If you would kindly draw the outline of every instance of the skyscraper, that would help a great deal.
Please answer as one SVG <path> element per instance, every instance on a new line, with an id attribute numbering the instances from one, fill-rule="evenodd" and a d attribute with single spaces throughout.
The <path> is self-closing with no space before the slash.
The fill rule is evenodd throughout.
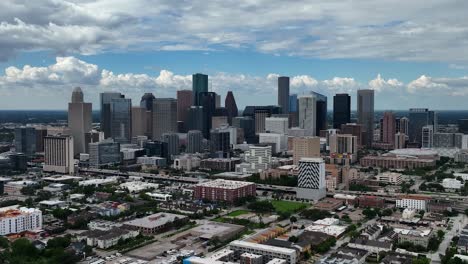
<path id="1" fill-rule="evenodd" d="M 185 129 L 183 130 L 187 130 L 187 126 L 189 115 L 189 109 L 192 105 L 193 99 L 193 94 L 191 90 L 178 90 L 177 93 L 177 120 L 183 122 L 183 126 Z"/>
<path id="2" fill-rule="evenodd" d="M 100 93 L 100 125 L 101 129 L 104 133 L 104 137 L 107 138 L 111 137 L 111 103 L 112 99 L 122 98 L 123 97 L 120 93 L 110 92 Z"/>
<path id="3" fill-rule="evenodd" d="M 297 127 L 298 125 L 298 98 L 297 94 L 291 94 L 289 97 L 289 126 L 292 127 Z"/>
<path id="4" fill-rule="evenodd" d="M 315 92 L 311 92 L 311 94 L 315 97 L 316 105 L 316 128 L 315 135 L 320 135 L 320 131 L 322 130 L 326 130 L 328 128 L 327 125 L 327 97 L 324 95 Z"/>
<path id="5" fill-rule="evenodd" d="M 152 130 L 153 126 L 152 121 L 152 117 L 153 103 L 155 99 L 155 96 L 151 93 L 145 93 L 142 97 L 140 103 L 140 107 L 142 107 L 146 110 L 146 114 L 145 118 L 146 122 L 146 130 L 144 135 L 151 139 L 152 135 Z"/>
<path id="6" fill-rule="evenodd" d="M 289 77 L 283 76 L 279 77 L 278 78 L 278 104 L 282 109 L 282 113 L 285 114 L 289 114 L 289 92 L 290 81 Z"/>
<path id="7" fill-rule="evenodd" d="M 178 155 L 179 153 L 179 137 L 177 133 L 163 133 L 162 136 L 162 141 L 166 143 L 167 143 L 168 149 L 168 154 L 171 160 L 174 155 Z"/>
<path id="8" fill-rule="evenodd" d="M 344 124 L 350 123 L 351 117 L 351 98 L 348 94 L 344 93 L 342 94 L 336 94 L 333 98 L 333 128 L 337 129 L 341 128 L 341 125 Z"/>
<path id="9" fill-rule="evenodd" d="M 153 140 L 162 140 L 162 133 L 177 132 L 177 100 L 172 98 L 158 98 L 154 100 L 153 107 Z"/>
<path id="10" fill-rule="evenodd" d="M 191 106 L 188 110 L 188 119 L 187 124 L 186 126 L 187 130 L 195 130 L 204 131 L 204 125 L 205 127 L 206 123 L 204 120 L 203 106 Z"/>
<path id="11" fill-rule="evenodd" d="M 199 105 L 203 107 L 204 122 L 203 129 L 202 131 L 205 138 L 209 139 L 210 135 L 210 131 L 212 127 L 212 118 L 214 114 L 216 107 L 216 93 L 212 92 L 202 92 L 198 93 L 198 101 Z"/>
<path id="12" fill-rule="evenodd" d="M 187 153 L 201 153 L 202 151 L 202 146 L 203 136 L 200 130 L 190 130 L 187 134 Z"/>
<path id="13" fill-rule="evenodd" d="M 391 112 L 384 112 L 384 114 L 381 120 L 380 121 L 380 141 L 384 143 L 388 143 L 389 144 L 394 145 L 395 134 L 396 130 L 396 120 L 394 114 Z"/>
<path id="14" fill-rule="evenodd" d="M 14 133 L 15 131 L 15 151 L 18 152 L 23 153 L 26 155 L 30 156 L 35 154 L 36 150 L 36 132 L 35 128 L 31 127 L 18 127 L 20 128 L 15 128 Z"/>
<path id="15" fill-rule="evenodd" d="M 229 124 L 232 125 L 232 120 L 233 118 L 238 116 L 238 108 L 232 91 L 228 91 L 225 100 L 225 108 L 227 109 L 229 117 L 228 115 L 228 118 Z"/>
<path id="16" fill-rule="evenodd" d="M 111 116 L 111 136 L 116 142 L 123 143 L 127 143 L 131 141 L 132 132 L 131 131 L 132 122 L 131 119 L 131 99 L 126 98 L 122 97 L 120 98 L 116 98 L 112 99 L 110 104 Z"/>
<path id="17" fill-rule="evenodd" d="M 299 127 L 303 129 L 308 130 L 313 135 L 317 135 L 316 132 L 316 99 L 314 96 L 310 95 L 299 96 Z"/>
<path id="18" fill-rule="evenodd" d="M 89 143 L 89 166 L 92 168 L 100 168 L 107 165 L 113 165 L 121 162 L 120 143 L 115 142 L 111 139 L 107 139 L 99 142 Z"/>
<path id="19" fill-rule="evenodd" d="M 225 153 L 229 153 L 230 151 L 230 133 L 226 131 L 222 131 L 218 129 L 213 129 L 210 131 L 211 151 L 214 152 L 222 152 L 225 157 Z"/>
<path id="20" fill-rule="evenodd" d="M 325 162 L 320 158 L 304 158 L 299 161 L 298 185 L 297 188 L 297 197 L 300 199 L 304 199 L 318 201 L 326 196 Z"/>
<path id="21" fill-rule="evenodd" d="M 200 106 L 199 98 L 199 94 L 203 92 L 208 92 L 208 75 L 203 74 L 199 73 L 197 73 L 192 75 L 192 83 L 193 101 L 193 105 L 196 106 Z M 216 98 L 215 100 L 214 98 L 214 104 L 215 102 Z"/>
<path id="22" fill-rule="evenodd" d="M 425 125 L 427 126 L 423 126 L 421 132 L 422 136 L 421 141 L 421 147 L 424 148 L 432 148 L 433 146 L 433 140 L 434 130 L 432 125 Z"/>
<path id="23" fill-rule="evenodd" d="M 243 116 L 245 117 L 235 117 L 233 120 L 233 126 L 242 129 L 245 141 L 250 144 L 258 143 L 258 140 L 255 133 L 255 120 L 251 117 L 247 117 Z"/>
<path id="24" fill-rule="evenodd" d="M 132 119 L 131 117 L 132 125 L 132 137 L 141 136 L 142 136 L 146 135 L 147 131 L 147 112 L 146 108 L 139 106 L 141 107 L 132 107 L 131 109 L 131 113 Z"/>
<path id="25" fill-rule="evenodd" d="M 72 93 L 72 99 L 68 106 L 68 126 L 70 129 L 73 137 L 74 147 L 74 155 L 81 153 L 85 153 L 86 147 L 85 137 L 85 133 L 89 132 L 92 128 L 92 103 L 83 103 L 83 93 L 80 87 L 75 87 Z"/>
<path id="26" fill-rule="evenodd" d="M 362 125 L 365 132 L 365 137 L 364 142 L 360 142 L 368 147 L 372 146 L 374 130 L 374 90 L 367 89 L 357 90 L 357 105 L 358 123 Z"/>
<path id="27" fill-rule="evenodd" d="M 320 138 L 318 137 L 294 137 L 292 141 L 293 147 L 292 146 L 293 152 L 293 162 L 296 166 L 298 164 L 300 159 L 303 158 L 311 158 L 320 157 Z"/>
<path id="28" fill-rule="evenodd" d="M 46 172 L 53 172 L 70 174 L 74 174 L 74 162 L 73 137 L 68 135 L 59 135 L 55 136 L 46 136 L 44 140 L 44 163 L 43 170 Z"/>
<path id="29" fill-rule="evenodd" d="M 430 111 L 426 108 L 412 108 L 409 112 L 409 143 L 416 143 L 421 145 L 422 137 L 422 128 L 429 125 L 433 126 L 433 131 L 437 131 L 437 115 L 434 111 Z"/>
<path id="30" fill-rule="evenodd" d="M 399 132 L 405 134 L 407 138 L 409 134 L 409 120 L 407 117 L 403 117 L 401 118 L 397 118 L 396 121 L 396 132 Z"/>

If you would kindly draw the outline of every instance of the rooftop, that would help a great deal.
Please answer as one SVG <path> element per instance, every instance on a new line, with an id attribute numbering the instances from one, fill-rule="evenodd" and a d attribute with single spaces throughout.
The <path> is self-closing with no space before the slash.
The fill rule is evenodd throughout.
<path id="1" fill-rule="evenodd" d="M 146 228 L 153 228 L 157 227 L 162 226 L 168 223 L 173 222 L 178 219 L 182 219 L 187 218 L 187 216 L 168 213 L 158 213 L 149 216 L 125 222 L 126 225 L 136 226 Z"/>
<path id="2" fill-rule="evenodd" d="M 231 189 L 235 189 L 252 185 L 256 185 L 254 183 L 250 182 L 234 181 L 221 179 L 217 179 L 217 180 L 210 181 L 197 184 L 197 186 L 210 187 L 218 188 Z"/>
<path id="3" fill-rule="evenodd" d="M 248 242 L 244 241 L 237 240 L 232 242 L 229 245 L 231 246 L 244 247 L 267 251 L 272 252 L 277 252 L 282 254 L 289 255 L 296 254 L 296 251 L 293 249 L 284 248 L 273 246 Z"/>

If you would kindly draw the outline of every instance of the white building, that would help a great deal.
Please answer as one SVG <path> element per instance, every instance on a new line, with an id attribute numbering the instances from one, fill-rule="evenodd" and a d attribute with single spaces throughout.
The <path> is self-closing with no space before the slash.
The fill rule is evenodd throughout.
<path id="1" fill-rule="evenodd" d="M 325 162 L 320 158 L 302 158 L 299 162 L 298 185 L 296 191 L 297 198 L 302 199 L 313 200 L 317 201 L 326 196 L 326 191 Z"/>
<path id="2" fill-rule="evenodd" d="M 239 256 L 244 253 L 251 253 L 261 255 L 263 255 L 264 261 L 270 261 L 276 258 L 286 260 L 286 263 L 293 264 L 297 263 L 298 259 L 297 253 L 294 249 L 272 246 L 244 241 L 237 240 L 230 243 L 229 246 L 230 250 L 234 251 Z"/>
<path id="3" fill-rule="evenodd" d="M 11 206 L 9 207 L 0 208 L 0 235 L 4 235 L 15 234 L 30 230 L 37 230 L 42 229 L 42 213 L 39 209 L 22 207 L 18 209 L 17 206 Z"/>
<path id="4" fill-rule="evenodd" d="M 126 182 L 119 185 L 121 189 L 129 189 L 127 190 L 131 193 L 138 193 L 144 190 L 151 189 L 157 189 L 159 188 L 159 184 L 147 182 L 135 181 L 131 181 L 133 182 Z"/>
<path id="5" fill-rule="evenodd" d="M 163 193 L 153 193 L 147 192 L 149 193 L 145 193 L 153 199 L 157 201 L 167 201 L 172 200 L 172 195 Z"/>
<path id="6" fill-rule="evenodd" d="M 462 185 L 461 181 L 460 181 L 456 179 L 448 178 L 444 178 L 442 182 L 442 187 L 443 185 L 444 189 L 456 190 L 460 190 L 463 185 Z"/>
<path id="7" fill-rule="evenodd" d="M 283 134 L 275 133 L 259 133 L 259 143 L 262 144 L 267 143 L 271 143 L 275 144 L 275 151 L 273 152 L 278 153 L 287 150 L 287 136 Z"/>
<path id="8" fill-rule="evenodd" d="M 401 173 L 389 172 L 385 172 L 376 176 L 377 181 L 384 183 L 395 185 L 400 185 L 402 182 L 402 175 Z"/>
<path id="9" fill-rule="evenodd" d="M 414 196 L 401 196 L 403 197 L 399 197 L 396 201 L 396 207 L 399 208 L 406 208 L 426 211 L 427 207 L 427 201 L 430 199 L 426 197 Z"/>
<path id="10" fill-rule="evenodd" d="M 422 126 L 422 148 L 432 148 L 433 146 L 433 142 L 434 128 L 432 125 Z"/>
<path id="11" fill-rule="evenodd" d="M 287 117 L 267 117 L 265 120 L 265 130 L 271 133 L 286 134 L 287 134 L 289 125 L 289 121 Z"/>
<path id="12" fill-rule="evenodd" d="M 356 154 L 357 152 L 357 137 L 349 134 L 331 134 L 329 137 L 329 147 L 330 153 L 338 153 L 342 154 L 346 153 L 351 154 Z"/>
<path id="13" fill-rule="evenodd" d="M 201 159 L 197 156 L 195 156 L 186 154 L 184 155 L 180 155 L 178 156 L 174 159 L 173 168 L 180 170 L 188 171 L 192 171 L 194 169 L 199 167 L 200 165 Z"/>
<path id="14" fill-rule="evenodd" d="M 56 136 L 46 136 L 44 139 L 44 163 L 43 170 L 46 172 L 55 172 L 67 174 L 74 174 L 74 148 L 73 137 L 68 135 L 58 135 Z"/>
<path id="15" fill-rule="evenodd" d="M 265 170 L 269 168 L 271 163 L 271 152 L 272 154 L 271 146 L 249 146 L 249 150 L 245 154 L 245 163 L 237 164 L 236 167 L 236 172 L 247 173 L 257 173 Z"/>

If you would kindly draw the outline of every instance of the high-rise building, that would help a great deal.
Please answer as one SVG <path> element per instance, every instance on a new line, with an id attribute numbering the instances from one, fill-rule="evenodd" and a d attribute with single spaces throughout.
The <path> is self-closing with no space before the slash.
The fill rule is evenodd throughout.
<path id="1" fill-rule="evenodd" d="M 43 152 L 44 150 L 44 138 L 47 136 L 48 132 L 47 127 L 37 127 L 35 128 L 36 136 L 36 152 Z"/>
<path id="2" fill-rule="evenodd" d="M 227 109 L 228 113 L 228 121 L 231 126 L 232 124 L 232 120 L 233 118 L 238 116 L 238 108 L 232 91 L 228 91 L 225 100 L 225 108 Z"/>
<path id="3" fill-rule="evenodd" d="M 187 129 L 187 125 L 189 117 L 189 109 L 192 105 L 193 101 L 193 94 L 191 90 L 178 90 L 177 93 L 177 119 L 178 121 L 182 121 L 184 125 L 184 128 Z"/>
<path id="4" fill-rule="evenodd" d="M 201 105 L 199 99 L 199 94 L 203 92 L 208 92 L 208 75 L 206 75 L 199 73 L 197 73 L 192 75 L 192 83 L 193 101 L 193 105 L 195 106 L 199 106 Z M 215 98 L 213 103 L 215 104 Z"/>
<path id="5" fill-rule="evenodd" d="M 297 192 L 296 194 L 297 198 L 318 201 L 326 196 L 326 187 L 325 166 L 325 162 L 320 158 L 302 158 L 299 162 L 298 167 L 299 167 Z"/>
<path id="6" fill-rule="evenodd" d="M 397 134 L 399 132 L 403 134 L 408 137 L 409 129 L 409 120 L 407 117 L 403 117 L 401 118 L 397 118 L 396 121 L 396 130 Z"/>
<path id="7" fill-rule="evenodd" d="M 89 154 L 89 144 L 92 143 L 100 142 L 100 141 L 104 140 L 104 134 L 102 131 L 92 130 L 85 133 L 85 147 L 86 145 L 85 152 Z"/>
<path id="8" fill-rule="evenodd" d="M 54 172 L 68 174 L 73 174 L 75 165 L 73 155 L 74 157 L 74 140 L 72 136 L 66 135 L 59 135 L 55 136 L 49 136 L 45 137 L 44 142 L 44 162 L 43 171 L 48 172 Z"/>
<path id="9" fill-rule="evenodd" d="M 209 139 L 210 137 L 210 131 L 212 127 L 212 118 L 215 112 L 216 106 L 216 93 L 212 92 L 202 92 L 198 93 L 198 101 L 199 105 L 203 107 L 204 122 L 203 129 L 202 131 L 205 138 Z"/>
<path id="10" fill-rule="evenodd" d="M 272 151 L 272 147 L 263 145 L 254 145 L 256 146 L 251 145 L 248 150 L 245 154 L 245 159 L 246 163 L 236 164 L 236 172 L 251 173 L 257 173 L 265 170 L 270 167 Z"/>
<path id="11" fill-rule="evenodd" d="M 281 108 L 283 114 L 289 114 L 289 96 L 290 78 L 285 76 L 281 76 L 279 77 L 278 78 L 278 104 Z"/>
<path id="12" fill-rule="evenodd" d="M 300 159 L 303 158 L 315 158 L 320 157 L 320 138 L 318 137 L 295 137 L 292 142 L 293 146 L 293 162 L 296 166 L 298 164 Z"/>
<path id="13" fill-rule="evenodd" d="M 422 131 L 421 136 L 422 134 L 421 143 L 421 147 L 424 148 L 431 148 L 433 147 L 433 143 L 434 127 L 431 125 L 427 125 L 422 127 Z"/>
<path id="14" fill-rule="evenodd" d="M 350 134 L 357 137 L 357 145 L 359 149 L 362 145 L 363 140 L 364 142 L 364 135 L 365 133 L 362 125 L 361 124 L 351 123 L 347 123 L 349 124 L 344 124 L 341 126 L 340 133 L 345 134 Z"/>
<path id="15" fill-rule="evenodd" d="M 122 98 L 116 98 L 111 100 L 110 106 L 111 114 L 111 136 L 116 142 L 123 143 L 129 143 L 131 140 L 132 133 L 131 129 L 132 125 L 131 115 L 132 117 L 131 108 L 132 106 L 131 99 L 120 97 Z"/>
<path id="16" fill-rule="evenodd" d="M 391 112 L 384 112 L 384 114 L 380 121 L 380 140 L 381 142 L 389 144 L 394 145 L 395 134 L 396 130 L 396 122 L 395 115 Z"/>
<path id="17" fill-rule="evenodd" d="M 131 112 L 131 116 L 132 116 L 131 120 L 132 124 L 132 137 L 138 136 L 142 136 L 146 135 L 148 131 L 147 128 L 147 118 L 148 112 L 146 108 L 139 106 L 141 107 L 132 107 Z"/>
<path id="18" fill-rule="evenodd" d="M 113 92 L 106 92 L 100 94 L 100 125 L 101 129 L 104 133 L 104 138 L 108 138 L 112 136 L 111 131 L 111 103 L 112 99 L 122 98 L 124 96 L 119 93 Z"/>
<path id="19" fill-rule="evenodd" d="M 351 122 L 351 98 L 348 94 L 344 93 L 340 94 L 336 94 L 333 98 L 333 128 L 337 129 L 341 128 L 341 125 L 346 124 Z"/>
<path id="20" fill-rule="evenodd" d="M 116 142 L 111 139 L 106 139 L 99 142 L 89 143 L 89 166 L 92 168 L 100 168 L 104 166 L 119 164 L 121 161 L 120 143 Z"/>
<path id="21" fill-rule="evenodd" d="M 289 127 L 297 127 L 298 125 L 298 98 L 297 94 L 291 94 L 289 97 Z"/>
<path id="22" fill-rule="evenodd" d="M 219 129 L 212 129 L 210 133 L 211 133 L 210 137 L 211 145 L 211 152 L 222 152 L 224 157 L 225 153 L 230 153 L 230 145 L 231 147 L 230 140 L 230 133 L 227 131 L 223 131 Z"/>
<path id="23" fill-rule="evenodd" d="M 273 133 L 259 133 L 259 143 L 262 144 L 268 144 L 274 146 L 274 150 L 273 148 L 271 149 L 275 152 L 273 153 L 279 153 L 283 151 L 287 150 L 287 137 L 285 134 Z"/>
<path id="24" fill-rule="evenodd" d="M 85 133 L 91 130 L 92 126 L 92 103 L 85 103 L 83 100 L 83 93 L 80 87 L 75 87 L 72 93 L 72 99 L 68 106 L 68 126 L 71 130 L 71 133 L 73 137 L 74 147 L 74 155 L 85 152 L 86 147 L 85 142 Z"/>
<path id="25" fill-rule="evenodd" d="M 188 110 L 188 117 L 189 117 L 187 122 L 186 127 L 189 130 L 195 130 L 204 131 L 204 127 L 206 124 L 205 120 L 204 122 L 203 107 L 201 106 L 191 106 Z"/>
<path id="26" fill-rule="evenodd" d="M 154 100 L 153 107 L 153 139 L 158 140 L 162 138 L 163 133 L 177 132 L 177 100 L 172 98 L 158 98 Z"/>
<path id="27" fill-rule="evenodd" d="M 27 231 L 42 230 L 42 221 L 43 219 L 41 210 L 34 208 L 21 207 L 19 208 L 2 208 L 7 210 L 2 211 L 2 217 L 0 217 L 0 226 L 2 227 L 0 230 L 0 235 L 4 236 L 12 234 L 19 234 Z"/>
<path id="28" fill-rule="evenodd" d="M 216 94 L 215 101 L 215 107 L 218 108 L 222 107 L 221 104 L 221 96 L 218 94 Z"/>
<path id="29" fill-rule="evenodd" d="M 189 130 L 187 134 L 187 153 L 200 153 L 202 152 L 202 148 L 203 136 L 201 131 L 197 130 Z"/>
<path id="30" fill-rule="evenodd" d="M 458 122 L 458 126 L 459 132 L 464 134 L 468 134 L 468 119 L 459 119 Z"/>
<path id="31" fill-rule="evenodd" d="M 329 137 L 329 143 L 330 153 L 347 154 L 357 154 L 357 137 L 350 134 L 331 134 Z"/>
<path id="32" fill-rule="evenodd" d="M 153 103 L 155 99 L 155 96 L 151 93 L 145 93 L 142 97 L 140 103 L 140 107 L 142 107 L 147 110 L 146 111 L 146 131 L 144 135 L 148 137 L 152 137 L 152 130 L 153 126 L 152 121 L 152 117 Z"/>
<path id="33" fill-rule="evenodd" d="M 317 114 L 316 110 L 317 106 L 315 97 L 311 95 L 303 95 L 305 96 L 300 96 L 298 100 L 299 102 L 299 127 L 303 129 L 311 131 L 312 135 L 317 135 L 316 133 L 317 129 L 316 127 L 317 121 L 316 123 L 317 118 L 316 114 Z"/>
<path id="34" fill-rule="evenodd" d="M 366 145 L 368 147 L 372 146 L 374 130 L 374 90 L 367 89 L 357 90 L 357 105 L 358 123 L 362 125 L 364 130 L 365 134 L 364 142 L 361 142 L 362 145 Z"/>
<path id="35" fill-rule="evenodd" d="M 267 132 L 283 134 L 287 134 L 288 129 L 289 125 L 289 121 L 288 118 L 280 117 L 269 117 L 265 119 L 265 129 Z"/>
<path id="36" fill-rule="evenodd" d="M 168 144 L 165 142 L 156 140 L 154 141 L 148 141 L 143 143 L 143 147 L 146 151 L 146 155 L 149 156 L 154 156 L 166 158 L 166 160 L 169 160 L 168 149 Z"/>
<path id="37" fill-rule="evenodd" d="M 168 154 L 171 160 L 174 155 L 178 155 L 179 153 L 179 137 L 177 133 L 163 133 L 162 136 L 162 141 L 166 143 L 167 143 L 168 149 Z"/>
<path id="38" fill-rule="evenodd" d="M 15 151 L 30 156 L 35 154 L 36 150 L 36 131 L 34 127 L 18 127 L 20 128 L 15 128 Z"/>
<path id="39" fill-rule="evenodd" d="M 433 127 L 433 131 L 437 131 L 437 114 L 433 111 L 431 111 L 426 108 L 412 108 L 409 112 L 409 142 L 414 143 L 421 145 L 422 135 L 422 128 L 429 125 Z"/>
<path id="40" fill-rule="evenodd" d="M 243 112 L 243 116 L 248 116 L 254 119 L 255 125 L 255 132 L 256 134 L 265 132 L 265 120 L 267 117 L 271 117 L 273 115 L 282 113 L 281 112 L 281 107 L 277 106 L 246 106 Z"/>
<path id="41" fill-rule="evenodd" d="M 247 117 L 243 116 L 245 117 L 235 117 L 233 120 L 233 126 L 242 129 L 245 141 L 250 144 L 254 144 L 258 142 L 255 131 L 255 120 L 251 117 Z"/>
<path id="42" fill-rule="evenodd" d="M 400 132 L 399 132 L 395 134 L 394 147 L 396 149 L 402 149 L 406 147 L 406 135 Z"/>
<path id="43" fill-rule="evenodd" d="M 327 97 L 324 95 L 315 92 L 311 92 L 311 93 L 315 98 L 316 109 L 315 112 L 316 122 L 315 129 L 315 135 L 320 135 L 320 131 L 323 130 L 327 130 L 328 127 L 327 122 Z"/>
<path id="44" fill-rule="evenodd" d="M 224 107 L 220 107 L 216 108 L 212 116 L 212 128 L 218 128 L 224 125 L 229 125 L 229 115 L 228 110 Z"/>

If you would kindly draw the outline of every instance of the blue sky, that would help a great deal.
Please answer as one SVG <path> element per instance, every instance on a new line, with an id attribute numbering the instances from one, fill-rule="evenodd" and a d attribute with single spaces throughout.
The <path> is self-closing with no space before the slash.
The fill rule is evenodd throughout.
<path id="1" fill-rule="evenodd" d="M 466 109 L 465 103 L 468 98 L 468 22 L 464 19 L 468 4 L 460 1 L 411 1 L 389 0 L 349 2 L 337 1 L 298 1 L 287 3 L 280 1 L 203 1 L 203 9 L 198 1 L 129 1 L 117 0 L 80 1 L 48 0 L 40 3 L 28 1 L 6 1 L 0 3 L 0 78 L 0 109 L 66 109 L 73 86 L 82 86 L 87 100 L 93 102 L 96 109 L 99 92 L 112 90 L 123 92 L 136 103 L 144 92 L 152 92 L 158 97 L 174 97 L 177 89 L 190 89 L 190 74 L 197 72 L 209 73 L 211 89 L 224 96 L 228 90 L 233 90 L 239 106 L 276 103 L 276 78 L 280 75 L 291 76 L 291 92 L 302 94 L 312 90 L 329 95 L 329 108 L 332 104 L 331 97 L 338 92 L 348 92 L 354 97 L 357 89 L 369 88 L 376 90 L 376 109 L 406 109 L 412 107 L 426 107 L 434 109 Z"/>

